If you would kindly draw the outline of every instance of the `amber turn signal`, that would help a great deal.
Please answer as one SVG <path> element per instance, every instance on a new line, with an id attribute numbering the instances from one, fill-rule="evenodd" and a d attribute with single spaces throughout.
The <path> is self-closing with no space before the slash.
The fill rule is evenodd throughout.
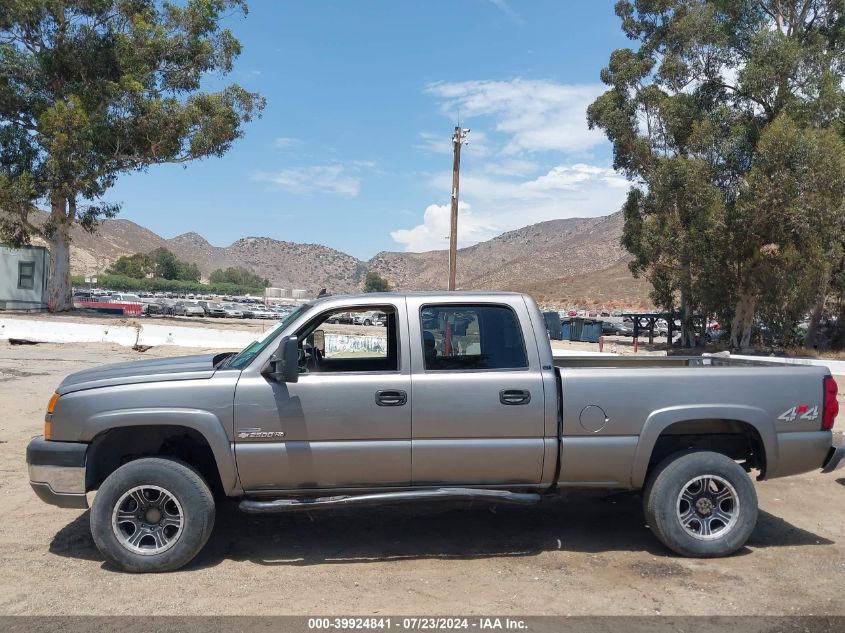
<path id="1" fill-rule="evenodd" d="M 51 439 L 52 431 L 52 423 L 50 418 L 49 420 L 49 416 L 53 414 L 56 405 L 60 397 L 59 393 L 54 393 L 50 399 L 48 404 L 47 411 L 47 415 L 45 420 L 44 431 L 44 437 L 47 441 Z"/>
<path id="2" fill-rule="evenodd" d="M 53 414 L 56 405 L 60 397 L 60 393 L 54 393 L 50 399 L 48 405 L 47 410 L 47 414 Z"/>

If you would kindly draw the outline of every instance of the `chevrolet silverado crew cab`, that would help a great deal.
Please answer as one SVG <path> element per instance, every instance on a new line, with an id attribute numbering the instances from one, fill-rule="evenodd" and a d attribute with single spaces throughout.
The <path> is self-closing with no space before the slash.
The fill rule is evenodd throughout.
<path id="1" fill-rule="evenodd" d="M 824 367 L 739 362 L 717 357 L 553 357 L 542 314 L 533 300 L 521 294 L 450 292 L 325 297 L 301 306 L 241 352 L 150 360 L 110 365 L 69 375 L 58 387 L 47 407 L 44 436 L 33 439 L 26 450 L 31 485 L 42 500 L 64 508 L 87 508 L 87 492 L 95 491 L 89 519 L 93 537 L 104 558 L 127 572 L 170 571 L 190 561 L 204 546 L 213 528 L 216 500 L 235 497 L 245 513 L 270 513 L 344 506 L 423 501 L 485 500 L 493 503 L 534 504 L 566 487 L 642 490 L 646 523 L 666 546 L 682 556 L 713 557 L 730 554 L 745 544 L 757 520 L 757 497 L 749 473 L 760 481 L 820 469 L 828 473 L 839 465 L 844 449 L 833 445 L 831 429 L 838 410 L 836 383 Z M 335 315 L 376 311 L 386 315 L 384 336 L 357 337 L 329 332 Z"/>

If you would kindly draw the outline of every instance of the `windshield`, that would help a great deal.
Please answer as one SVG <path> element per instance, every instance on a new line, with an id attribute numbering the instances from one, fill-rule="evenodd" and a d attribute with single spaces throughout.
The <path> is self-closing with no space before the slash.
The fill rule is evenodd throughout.
<path id="1" fill-rule="evenodd" d="M 260 338 L 246 346 L 243 350 L 236 355 L 230 358 L 223 366 L 230 368 L 241 369 L 247 365 L 271 343 L 277 333 L 298 317 L 300 313 L 310 306 L 305 303 L 283 318 L 274 326 L 265 332 Z"/>

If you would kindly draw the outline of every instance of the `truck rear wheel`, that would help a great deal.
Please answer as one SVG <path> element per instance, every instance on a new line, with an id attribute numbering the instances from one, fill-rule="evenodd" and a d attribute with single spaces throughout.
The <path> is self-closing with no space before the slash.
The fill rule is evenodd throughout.
<path id="1" fill-rule="evenodd" d="M 99 550 L 108 561 L 125 571 L 134 572 L 163 572 L 178 569 L 193 559 L 206 543 L 212 531 L 215 515 L 215 503 L 208 485 L 196 471 L 181 462 L 162 458 L 143 458 L 125 464 L 109 475 L 98 490 L 93 503 L 90 518 L 92 535 Z"/>
<path id="2" fill-rule="evenodd" d="M 678 554 L 691 557 L 720 557 L 732 554 L 745 544 L 756 524 L 758 512 L 756 491 L 749 477 L 737 463 L 724 455 L 707 451 L 698 451 L 669 457 L 656 467 L 647 482 L 644 492 L 644 513 L 651 529 L 661 542 Z"/>

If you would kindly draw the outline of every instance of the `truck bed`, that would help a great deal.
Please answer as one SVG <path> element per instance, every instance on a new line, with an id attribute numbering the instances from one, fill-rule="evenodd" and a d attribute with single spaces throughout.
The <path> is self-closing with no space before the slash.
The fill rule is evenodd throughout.
<path id="1" fill-rule="evenodd" d="M 554 358 L 554 366 L 561 369 L 592 368 L 621 368 L 619 369 L 642 367 L 660 368 L 699 367 L 793 367 L 797 365 L 762 360 L 737 359 L 719 356 L 687 356 L 601 355 L 597 354 L 592 356 L 571 356 Z"/>
<path id="2" fill-rule="evenodd" d="M 761 470 L 764 478 L 785 476 L 820 468 L 830 447 L 831 433 L 822 429 L 823 380 L 830 372 L 824 367 L 732 358 L 721 356 L 629 356 L 599 355 L 553 359 L 560 386 L 561 485 L 589 485 L 624 488 L 641 486 L 655 445 L 659 454 L 658 438 L 667 434 L 680 437 L 670 450 L 712 446 L 722 435 L 743 434 L 754 439 L 765 458 Z"/>

